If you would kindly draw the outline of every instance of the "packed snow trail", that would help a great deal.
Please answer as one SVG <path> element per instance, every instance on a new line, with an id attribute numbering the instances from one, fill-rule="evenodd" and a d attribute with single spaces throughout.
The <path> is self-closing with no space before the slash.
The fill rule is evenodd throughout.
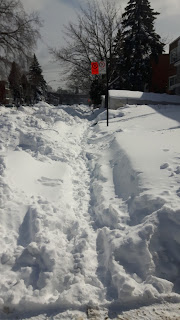
<path id="1" fill-rule="evenodd" d="M 178 314 L 180 297 L 179 262 L 180 237 L 179 232 L 180 198 L 179 193 L 180 175 L 180 150 L 178 140 L 180 115 L 178 106 L 165 107 L 133 106 L 110 112 L 110 126 L 106 127 L 106 112 L 97 109 L 93 114 L 87 106 L 66 106 L 54 107 L 44 103 L 40 103 L 34 107 L 25 107 L 15 110 L 1 109 L 0 163 L 1 181 L 1 203 L 0 255 L 1 259 L 0 299 L 1 319 L 31 319 L 35 320 L 55 319 L 74 319 L 78 320 L 93 319 L 116 319 L 119 312 L 119 319 L 161 319 L 161 311 L 170 318 Z M 130 310 L 148 305 L 145 309 Z M 154 303 L 164 303 L 163 307 Z"/>
<path id="2" fill-rule="evenodd" d="M 16 146 L 8 144 L 5 176 L 9 182 L 8 197 L 4 214 L 4 227 L 9 230 L 7 235 L 3 237 L 2 250 L 2 271 L 5 275 L 3 282 L 3 303 L 10 309 L 28 310 L 30 303 L 33 310 L 55 303 L 55 306 L 72 307 L 90 303 L 91 299 L 99 300 L 103 290 L 102 285 L 96 276 L 97 263 L 96 250 L 96 235 L 91 225 L 88 209 L 89 203 L 89 174 L 86 169 L 83 137 L 87 131 L 88 121 L 75 119 L 65 111 L 43 106 L 36 106 L 26 120 L 22 113 L 21 126 L 17 126 Z M 11 292 L 7 285 L 11 281 Z M 13 114 L 20 120 L 15 110 Z M 4 184 L 4 193 L 6 196 L 6 185 Z M 11 246 L 6 248 L 6 243 L 11 243 Z M 7 274 L 7 265 L 9 269 Z"/>

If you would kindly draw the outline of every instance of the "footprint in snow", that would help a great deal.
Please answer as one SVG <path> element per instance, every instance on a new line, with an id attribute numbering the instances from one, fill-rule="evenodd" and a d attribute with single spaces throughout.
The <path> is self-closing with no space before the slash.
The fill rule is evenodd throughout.
<path id="1" fill-rule="evenodd" d="M 177 166 L 176 169 L 175 173 L 178 174 L 180 174 L 180 166 Z"/>
<path id="2" fill-rule="evenodd" d="M 116 133 L 123 132 L 123 130 L 121 129 L 119 129 L 115 131 L 118 132 Z"/>
<path id="3" fill-rule="evenodd" d="M 167 163 L 165 163 L 161 165 L 160 168 L 161 169 L 165 169 L 169 167 L 169 164 Z"/>
<path id="4" fill-rule="evenodd" d="M 176 192 L 178 197 L 180 197 L 180 187 Z"/>
<path id="5" fill-rule="evenodd" d="M 63 182 L 63 180 L 59 179 L 53 179 L 45 177 L 42 176 L 41 178 L 37 180 L 37 181 L 41 183 L 45 186 L 49 186 L 54 187 L 62 184 Z"/>

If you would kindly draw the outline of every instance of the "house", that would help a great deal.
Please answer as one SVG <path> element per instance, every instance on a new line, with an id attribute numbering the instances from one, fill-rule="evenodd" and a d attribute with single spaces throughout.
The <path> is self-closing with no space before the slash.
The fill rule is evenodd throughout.
<path id="1" fill-rule="evenodd" d="M 9 90 L 9 85 L 7 81 L 0 81 L 0 104 L 8 104 L 12 102 L 12 98 L 10 88 Z"/>
<path id="2" fill-rule="evenodd" d="M 151 61 L 152 69 L 152 76 L 151 81 L 148 92 L 161 93 L 167 93 L 168 91 L 168 87 L 169 69 L 169 54 L 160 54 L 158 58 L 158 62 L 152 59 Z"/>
<path id="3" fill-rule="evenodd" d="M 169 69 L 169 93 L 173 94 L 177 94 L 180 95 L 180 37 L 179 37 L 171 43 L 169 47 L 170 60 Z"/>

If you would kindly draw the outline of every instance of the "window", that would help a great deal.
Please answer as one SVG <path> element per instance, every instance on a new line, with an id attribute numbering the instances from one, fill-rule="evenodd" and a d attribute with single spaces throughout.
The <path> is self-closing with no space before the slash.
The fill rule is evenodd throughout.
<path id="1" fill-rule="evenodd" d="M 180 60 L 180 43 L 178 43 L 177 52 L 177 60 Z"/>
<path id="2" fill-rule="evenodd" d="M 177 48 L 174 48 L 174 49 L 170 51 L 170 62 L 171 64 L 175 62 L 177 59 Z"/>
<path id="3" fill-rule="evenodd" d="M 180 85 L 180 66 L 177 66 L 177 75 L 176 84 Z"/>
<path id="4" fill-rule="evenodd" d="M 177 76 L 173 76 L 169 77 L 169 89 L 173 89 L 177 82 Z"/>

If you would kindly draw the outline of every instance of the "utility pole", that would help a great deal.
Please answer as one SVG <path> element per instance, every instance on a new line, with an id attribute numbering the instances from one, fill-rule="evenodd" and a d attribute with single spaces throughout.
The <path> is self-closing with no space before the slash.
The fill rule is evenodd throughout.
<path id="1" fill-rule="evenodd" d="M 109 124 L 109 109 L 108 105 L 109 95 L 109 81 L 108 66 L 108 62 L 106 57 L 106 60 L 98 62 L 91 62 L 91 74 L 96 75 L 102 74 L 106 74 L 106 84 L 105 101 L 105 107 L 107 111 L 107 127 Z"/>
<path id="2" fill-rule="evenodd" d="M 105 102 L 105 107 L 107 111 L 107 127 L 109 124 L 109 81 L 108 66 L 108 62 L 106 58 L 106 87 Z"/>

